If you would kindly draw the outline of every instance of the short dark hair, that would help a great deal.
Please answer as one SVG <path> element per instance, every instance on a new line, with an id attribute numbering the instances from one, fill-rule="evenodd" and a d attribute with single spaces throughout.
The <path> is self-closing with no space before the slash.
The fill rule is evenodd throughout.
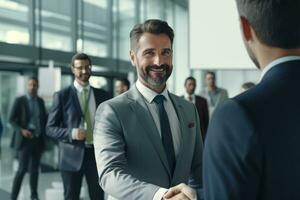
<path id="1" fill-rule="evenodd" d="M 216 75 L 215 77 L 215 72 L 211 71 L 207 71 L 206 74 L 207 76 L 209 74 L 213 76 L 215 80 Z"/>
<path id="2" fill-rule="evenodd" d="M 251 82 L 245 82 L 244 85 L 243 83 L 241 87 L 246 90 L 250 89 L 251 87 L 255 86 L 255 83 Z"/>
<path id="3" fill-rule="evenodd" d="M 173 29 L 169 26 L 167 22 L 161 20 L 155 19 L 148 19 L 150 20 L 146 20 L 144 23 L 140 24 L 136 24 L 130 33 L 130 41 L 131 49 L 135 48 L 141 36 L 145 33 L 150 33 L 158 35 L 159 34 L 166 34 L 169 38 L 171 42 L 171 45 L 173 45 L 174 33 Z"/>
<path id="4" fill-rule="evenodd" d="M 128 79 L 126 78 L 118 78 L 117 81 L 119 81 L 123 83 L 123 84 L 127 86 L 128 90 L 130 87 L 130 83 Z"/>
<path id="5" fill-rule="evenodd" d="M 192 81 L 196 82 L 196 79 L 194 77 L 190 76 L 186 78 L 185 81 L 184 85 L 186 85 L 186 84 L 188 80 L 192 80 Z"/>
<path id="6" fill-rule="evenodd" d="M 269 46 L 287 49 L 300 48 L 300 0 L 236 0 L 239 13 L 239 15 L 245 17 L 249 22 L 253 28 L 259 40 L 263 43 Z"/>
<path id="7" fill-rule="evenodd" d="M 92 64 L 92 63 L 90 58 L 87 54 L 83 53 L 78 53 L 74 55 L 71 60 L 71 67 L 74 67 L 74 64 L 75 60 L 88 60 L 89 62 L 90 67 Z"/>
<path id="8" fill-rule="evenodd" d="M 37 83 L 39 83 L 38 78 L 34 76 L 30 77 L 29 77 L 28 81 L 33 80 Z"/>

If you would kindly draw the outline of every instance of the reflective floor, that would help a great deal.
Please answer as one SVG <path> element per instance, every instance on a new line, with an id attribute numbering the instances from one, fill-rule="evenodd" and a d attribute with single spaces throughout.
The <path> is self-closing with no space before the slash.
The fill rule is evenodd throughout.
<path id="1" fill-rule="evenodd" d="M 9 147 L 9 143 L 10 143 L 9 139 L 3 138 L 1 142 L 1 149 L 0 172 L 0 200 L 9 200 L 11 191 L 13 178 L 18 166 L 18 162 L 14 158 L 14 151 Z M 62 185 L 60 173 L 52 170 L 52 172 L 41 172 L 39 176 L 39 180 L 38 191 L 40 200 L 63 200 L 63 185 Z M 18 200 L 30 200 L 30 196 L 29 177 L 27 173 L 24 178 L 22 183 L 22 187 L 19 194 Z M 84 181 L 81 193 L 81 199 L 84 200 L 90 199 L 87 197 L 88 193 L 86 189 L 86 184 Z"/>

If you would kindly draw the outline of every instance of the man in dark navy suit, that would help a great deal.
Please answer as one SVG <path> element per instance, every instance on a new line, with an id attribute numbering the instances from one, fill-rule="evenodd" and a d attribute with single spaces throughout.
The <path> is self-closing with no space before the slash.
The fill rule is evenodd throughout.
<path id="1" fill-rule="evenodd" d="M 226 102 L 216 110 L 208 129 L 204 151 L 204 180 L 205 200 L 253 200 L 257 199 L 270 200 L 300 200 L 300 144 L 300 95 L 299 91 L 300 77 L 300 0 L 236 0 L 239 13 L 242 33 L 246 48 L 253 61 L 262 71 L 261 80 L 258 84 L 242 94 Z"/>
<path id="2" fill-rule="evenodd" d="M 98 105 L 110 97 L 106 91 L 94 88 L 89 85 L 89 80 L 91 73 L 92 62 L 88 55 L 80 53 L 73 56 L 71 63 L 71 68 L 75 78 L 74 83 L 70 86 L 54 94 L 54 98 L 53 105 L 49 113 L 49 118 L 47 124 L 47 135 L 59 141 L 59 169 L 60 167 L 64 188 L 64 196 L 66 200 L 79 200 L 82 179 L 85 175 L 88 187 L 90 200 L 104 199 L 104 194 L 98 183 L 98 176 L 94 154 L 93 137 L 92 131 L 95 112 Z"/>
<path id="3" fill-rule="evenodd" d="M 11 198 L 12 200 L 16 200 L 18 196 L 24 176 L 28 170 L 30 177 L 31 200 L 38 200 L 38 180 L 40 161 L 44 145 L 45 128 L 47 119 L 47 115 L 45 105 L 43 99 L 38 96 L 38 79 L 34 77 L 30 77 L 28 81 L 27 87 L 28 91 L 27 94 L 16 98 L 14 103 L 10 114 L 9 121 L 12 126 L 14 131 L 14 135 L 13 146 L 17 151 L 18 155 L 19 166 L 13 181 L 12 187 Z"/>

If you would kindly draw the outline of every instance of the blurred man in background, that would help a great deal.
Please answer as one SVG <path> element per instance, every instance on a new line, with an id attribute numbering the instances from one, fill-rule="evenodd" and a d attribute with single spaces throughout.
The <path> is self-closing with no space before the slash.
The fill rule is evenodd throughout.
<path id="1" fill-rule="evenodd" d="M 128 79 L 124 78 L 120 78 L 116 80 L 115 85 L 115 91 L 117 95 L 119 95 L 129 90 L 130 86 L 130 83 Z"/>
<path id="2" fill-rule="evenodd" d="M 18 153 L 18 157 L 19 165 L 18 169 L 13 181 L 11 196 L 11 200 L 16 200 L 18 196 L 21 186 L 24 175 L 28 171 L 30 175 L 31 200 L 38 200 L 38 178 L 40 161 L 44 145 L 45 128 L 47 117 L 45 105 L 43 100 L 38 95 L 38 78 L 33 77 L 28 80 L 27 89 L 29 93 L 23 96 L 17 97 L 13 105 L 12 110 L 10 114 L 9 120 L 14 130 L 14 146 Z"/>
<path id="3" fill-rule="evenodd" d="M 222 103 L 226 100 L 228 99 L 228 94 L 227 90 L 223 89 L 224 88 L 217 87 L 216 82 L 216 76 L 214 72 L 210 71 L 209 70 L 206 74 L 205 79 L 206 77 L 206 83 L 207 87 L 202 91 L 200 91 L 200 96 L 201 96 L 207 99 L 209 108 L 210 116 L 211 116 L 213 112 L 217 107 L 218 105 Z"/>
<path id="4" fill-rule="evenodd" d="M 85 176 L 88 188 L 89 194 L 91 200 L 104 200 L 104 194 L 98 183 L 98 180 L 96 164 L 94 152 L 93 126 L 95 112 L 98 105 L 110 97 L 106 91 L 90 86 L 89 80 L 92 73 L 92 62 L 88 55 L 82 53 L 78 53 L 72 57 L 71 64 L 71 69 L 75 79 L 72 85 L 59 91 L 54 94 L 54 101 L 49 113 L 49 118 L 47 124 L 47 135 L 59 141 L 59 168 L 61 172 L 64 188 L 64 194 L 65 200 L 79 200 L 83 176 Z"/>
<path id="5" fill-rule="evenodd" d="M 199 116 L 201 130 L 202 138 L 204 141 L 209 121 L 209 114 L 207 100 L 204 98 L 200 96 L 194 94 L 196 87 L 196 82 L 195 78 L 190 76 L 191 77 L 186 78 L 184 86 L 186 91 L 185 95 L 184 93 L 184 98 L 188 101 L 194 103 L 197 109 Z"/>

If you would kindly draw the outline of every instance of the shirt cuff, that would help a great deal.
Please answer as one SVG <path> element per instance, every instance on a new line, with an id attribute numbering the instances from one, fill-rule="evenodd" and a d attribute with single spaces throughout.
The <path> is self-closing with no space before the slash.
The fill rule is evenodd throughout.
<path id="1" fill-rule="evenodd" d="M 153 200 L 162 200 L 162 199 L 164 195 L 168 190 L 169 189 L 163 188 L 159 188 L 155 194 L 153 198 Z"/>
<path id="2" fill-rule="evenodd" d="M 77 135 L 78 129 L 77 128 L 73 128 L 72 131 L 72 138 L 73 140 L 77 140 Z"/>

